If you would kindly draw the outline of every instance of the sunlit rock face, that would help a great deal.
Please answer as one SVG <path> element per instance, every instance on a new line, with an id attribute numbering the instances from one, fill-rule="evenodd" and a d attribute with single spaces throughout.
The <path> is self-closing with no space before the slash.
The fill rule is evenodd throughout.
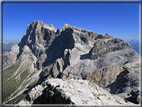
<path id="1" fill-rule="evenodd" d="M 110 93 L 97 85 L 86 80 L 76 80 L 72 79 L 68 80 L 64 80 L 55 78 L 54 79 L 50 79 L 46 80 L 40 85 L 38 85 L 31 90 L 28 94 L 25 100 L 22 100 L 18 105 L 18 106 L 22 106 L 24 103 L 25 107 L 26 105 L 43 104 L 65 104 L 84 105 L 110 105 L 114 106 L 119 105 L 136 105 L 128 102 L 127 104 L 123 99 L 115 95 L 110 94 Z"/>
<path id="2" fill-rule="evenodd" d="M 68 87 L 66 82 L 74 81 L 73 86 L 75 83 L 79 84 L 79 82 L 84 80 L 86 84 L 90 84 L 87 82 L 90 81 L 94 83 L 96 88 L 97 87 L 103 90 L 103 88 L 107 89 L 110 93 L 112 93 L 108 95 L 112 96 L 111 94 L 116 94 L 123 98 L 127 98 L 127 93 L 134 89 L 139 89 L 139 55 L 132 49 L 131 45 L 119 38 L 114 38 L 108 34 L 104 35 L 94 32 L 66 24 L 65 23 L 61 29 L 56 29 L 52 24 L 48 25 L 40 21 L 34 21 L 27 26 L 26 34 L 18 45 L 13 46 L 11 51 L 8 56 L 7 59 L 3 65 L 5 80 L 10 84 L 14 84 L 16 88 L 10 90 L 8 95 L 4 97 L 4 103 L 6 103 L 21 95 L 24 92 L 32 92 L 32 88 L 42 84 L 46 80 L 50 78 L 60 78 L 58 85 L 64 84 L 64 87 Z M 84 98 L 77 94 L 76 98 L 72 98 L 69 100 L 65 100 L 63 101 L 78 104 L 97 104 L 102 105 L 107 103 L 111 105 L 110 100 L 107 100 L 103 102 L 104 97 L 100 100 L 92 100 L 98 97 L 93 96 L 90 86 L 86 85 L 86 89 L 84 86 L 81 91 L 82 95 L 87 93 L 83 91 L 90 89 L 88 93 L 93 97 L 83 102 Z M 46 101 L 42 102 L 36 99 L 40 96 L 34 93 L 32 94 L 28 94 L 31 99 L 28 103 L 47 103 Z M 45 97 L 41 91 L 47 89 L 48 85 L 45 89 L 45 87 L 41 87 L 39 95 Z M 4 94 L 9 90 L 8 85 L 5 85 Z M 34 101 L 31 96 L 35 94 Z M 12 75 L 7 75 L 9 71 Z M 78 87 L 82 88 L 76 85 L 76 90 Z M 76 103 L 74 99 L 78 99 Z M 71 96 L 68 94 L 67 98 Z M 78 80 L 72 80 L 76 78 Z M 66 80 L 65 84 L 63 80 Z M 105 91 L 104 93 L 109 93 Z M 113 101 L 116 103 L 118 101 Z"/>

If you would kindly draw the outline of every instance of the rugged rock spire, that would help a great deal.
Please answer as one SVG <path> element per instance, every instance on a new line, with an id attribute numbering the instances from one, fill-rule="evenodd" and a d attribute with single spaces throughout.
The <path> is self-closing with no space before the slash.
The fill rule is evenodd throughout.
<path id="1" fill-rule="evenodd" d="M 20 95 L 26 87 L 33 83 L 41 84 L 45 80 L 50 78 L 73 79 L 86 79 L 94 82 L 101 87 L 106 88 L 109 92 L 113 93 L 118 93 L 122 97 L 126 97 L 126 93 L 133 89 L 139 87 L 139 64 L 138 60 L 139 58 L 138 54 L 134 51 L 130 45 L 122 40 L 123 39 L 114 38 L 108 34 L 104 35 L 98 33 L 68 25 L 69 24 L 64 24 L 61 30 L 57 29 L 51 24 L 47 25 L 41 21 L 34 21 L 27 26 L 26 35 L 22 38 L 20 43 L 17 45 L 12 47 L 12 51 L 9 54 L 7 61 L 3 65 L 4 69 L 5 81 L 12 85 L 12 79 L 16 80 L 17 84 L 15 87 L 21 87 L 19 88 L 15 88 L 6 95 L 11 96 L 9 99 L 4 98 L 5 103 L 15 98 L 15 93 L 17 93 L 16 96 Z M 120 79 L 118 78 L 122 78 L 122 80 L 128 80 L 122 84 L 118 91 L 115 87 L 116 86 L 118 87 Z M 8 90 L 7 84 L 3 93 L 6 93 Z M 13 75 L 6 76 L 8 72 L 9 72 Z M 126 84 L 131 80 L 132 84 Z M 121 75 L 124 74 L 124 76 Z"/>

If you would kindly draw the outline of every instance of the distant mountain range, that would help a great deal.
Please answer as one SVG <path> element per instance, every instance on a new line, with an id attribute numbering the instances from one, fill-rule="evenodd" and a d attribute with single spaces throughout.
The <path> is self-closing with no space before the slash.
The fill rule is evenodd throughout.
<path id="1" fill-rule="evenodd" d="M 11 51 L 11 47 L 19 43 L 12 43 L 6 44 L 8 43 L 3 42 L 3 52 L 10 52 Z"/>
<path id="2" fill-rule="evenodd" d="M 126 41 L 132 46 L 135 51 L 139 54 L 139 41 L 134 39 L 133 39 L 129 41 Z"/>

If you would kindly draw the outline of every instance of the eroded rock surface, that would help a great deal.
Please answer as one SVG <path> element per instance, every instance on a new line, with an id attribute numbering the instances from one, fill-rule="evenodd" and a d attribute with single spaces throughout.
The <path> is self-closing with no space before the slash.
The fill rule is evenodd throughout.
<path id="1" fill-rule="evenodd" d="M 10 66 L 15 63 L 15 62 L 17 58 L 17 56 L 19 52 L 19 46 L 18 45 L 14 45 L 11 49 L 12 50 L 8 53 L 7 58 L 7 59 L 3 65 L 3 69 L 4 69 Z"/>
<path id="2" fill-rule="evenodd" d="M 86 80 L 76 80 L 72 79 L 68 80 L 56 79 L 47 79 L 49 80 L 45 80 L 41 85 L 38 85 L 31 90 L 28 94 L 25 101 L 22 101 L 18 104 L 19 106 L 23 104 L 27 105 L 30 104 L 66 104 L 85 105 L 122 105 L 135 105 L 129 102 L 127 103 L 122 99 L 119 97 L 115 95 L 110 94 L 110 93 L 97 85 Z"/>
<path id="3" fill-rule="evenodd" d="M 14 65 L 19 64 L 17 69 L 13 69 L 11 76 L 6 78 L 9 80 L 15 76 L 16 79 L 22 77 L 20 71 L 28 73 L 32 74 L 27 76 L 23 77 L 23 83 L 19 90 L 22 89 L 17 95 L 17 96 L 21 94 L 24 89 L 35 80 L 39 79 L 37 84 L 41 84 L 45 80 L 50 78 L 73 79 L 86 79 L 92 81 L 101 87 L 106 88 L 109 92 L 113 94 L 117 94 L 124 98 L 126 97 L 126 93 L 130 91 L 135 88 L 139 88 L 139 56 L 132 48 L 129 44 L 118 38 L 114 38 L 108 34 L 104 35 L 98 33 L 68 25 L 69 24 L 64 24 L 61 30 L 55 28 L 52 24 L 48 25 L 40 21 L 34 21 L 27 26 L 26 35 L 22 38 L 20 43 L 12 47 L 12 50 L 9 55 L 6 61 L 3 65 L 4 70 L 8 70 L 10 66 Z M 88 100 L 89 103 L 94 104 L 103 104 L 102 101 L 96 100 L 99 102 Z M 77 104 L 84 104 L 81 96 L 82 99 L 78 100 Z M 42 91 L 45 88 L 41 88 L 41 91 L 35 96 L 42 95 Z M 9 101 L 16 97 L 11 97 L 13 98 L 6 100 Z M 28 81 L 26 85 L 22 85 L 26 82 L 24 81 Z M 21 59 L 21 63 L 17 62 Z M 29 81 L 24 80 L 28 78 Z M 38 98 L 36 96 L 34 100 Z M 62 80 L 58 80 L 63 82 L 60 83 L 64 82 Z M 78 82 L 77 80 L 73 82 Z M 72 99 L 71 101 L 75 103 Z M 109 102 L 109 100 L 105 102 Z"/>
<path id="4" fill-rule="evenodd" d="M 92 60 L 93 59 L 94 60 L 100 57 L 101 57 L 106 54 L 111 52 L 116 51 L 127 49 L 132 49 L 132 46 L 131 48 L 130 44 L 127 43 L 122 40 L 122 39 L 117 38 L 115 39 L 103 40 L 105 39 L 98 40 L 95 42 L 93 48 L 90 50 L 89 54 Z"/>
<path id="5" fill-rule="evenodd" d="M 114 81 L 115 81 L 115 80 L 117 77 L 121 72 L 125 72 L 126 69 L 122 66 L 112 66 L 110 67 L 106 67 L 102 68 L 97 71 L 93 73 L 87 74 L 85 78 L 86 79 L 96 83 L 97 84 L 102 87 L 106 87 L 106 86 Z"/>

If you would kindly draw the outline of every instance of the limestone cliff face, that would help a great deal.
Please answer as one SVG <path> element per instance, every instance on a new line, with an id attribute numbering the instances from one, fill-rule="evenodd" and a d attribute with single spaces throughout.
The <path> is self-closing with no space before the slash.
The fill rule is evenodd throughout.
<path id="1" fill-rule="evenodd" d="M 93 59 L 94 60 L 99 58 L 100 57 L 101 57 L 108 53 L 115 51 L 124 50 L 125 52 L 125 49 L 130 49 L 131 51 L 132 47 L 131 48 L 130 44 L 127 43 L 122 40 L 122 39 L 117 38 L 115 39 L 111 39 L 107 40 L 101 39 L 103 40 L 97 40 L 94 44 L 93 48 L 90 50 L 89 54 L 92 60 Z"/>
<path id="2" fill-rule="evenodd" d="M 82 105 L 109 105 L 113 106 L 120 105 L 131 105 L 135 106 L 136 105 L 128 102 L 127 103 L 122 99 L 119 97 L 115 95 L 110 94 L 110 93 L 97 85 L 86 80 L 76 80 L 70 79 L 72 80 L 53 79 L 47 79 L 49 80 L 45 80 L 41 85 L 38 85 L 31 90 L 26 97 L 26 99 L 21 101 L 17 106 L 23 106 L 21 105 L 28 106 L 34 106 L 34 104 L 63 104 Z"/>
<path id="3" fill-rule="evenodd" d="M 102 87 L 106 87 L 108 84 L 112 83 L 113 80 L 114 82 L 117 77 L 121 72 L 125 72 L 126 69 L 122 66 L 115 65 L 117 66 L 110 66 L 102 68 L 98 70 L 97 71 L 86 75 L 85 79 L 89 80 L 96 83 L 97 84 Z"/>
<path id="4" fill-rule="evenodd" d="M 94 82 L 101 87 L 106 88 L 110 92 L 114 94 L 119 90 L 112 88 L 119 85 L 120 78 L 129 80 L 124 82 L 128 85 L 121 85 L 121 90 L 119 94 L 126 93 L 134 88 L 139 88 L 139 64 L 138 59 L 139 61 L 139 56 L 132 48 L 129 44 L 118 38 L 114 38 L 108 34 L 104 35 L 98 33 L 68 25 L 69 24 L 64 24 L 61 30 L 56 28 L 51 24 L 49 25 L 45 24 L 41 21 L 34 21 L 27 26 L 26 35 L 22 38 L 20 43 L 17 45 L 12 47 L 12 51 L 9 54 L 7 61 L 3 65 L 4 70 L 8 70 L 10 66 L 15 65 L 20 59 L 23 63 L 19 63 L 19 68 L 17 68 L 16 73 L 12 72 L 13 73 L 13 77 L 18 78 L 23 75 L 19 72 L 28 66 L 25 63 L 28 62 L 31 66 L 27 69 L 30 74 L 35 76 L 28 76 L 22 80 L 29 78 L 30 83 L 38 79 L 38 84 L 41 84 L 45 80 L 49 78 L 72 79 L 86 79 Z M 27 84 L 20 87 L 23 89 L 19 94 L 18 92 L 17 96 L 21 94 L 23 90 L 28 86 L 28 81 Z M 129 81 L 133 81 L 133 84 L 127 84 Z M 124 87 L 129 89 L 128 91 L 124 91 Z M 125 76 L 119 76 L 124 73 Z M 134 80 L 129 78 L 134 78 L 135 82 Z M 16 97 L 12 97 L 10 100 Z"/>

